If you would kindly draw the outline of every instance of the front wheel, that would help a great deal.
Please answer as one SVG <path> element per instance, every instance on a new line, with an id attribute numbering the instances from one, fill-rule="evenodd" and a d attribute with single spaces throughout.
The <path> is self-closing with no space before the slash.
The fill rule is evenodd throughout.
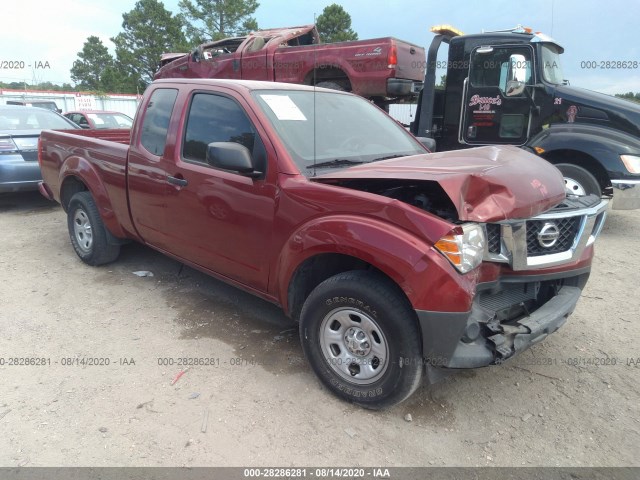
<path id="1" fill-rule="evenodd" d="M 308 297 L 301 312 L 300 329 L 302 347 L 309 362 L 321 381 L 337 396 L 370 409 L 385 408 L 401 402 L 411 395 L 420 384 L 423 369 L 421 339 L 416 316 L 410 304 L 395 284 L 380 274 L 364 271 L 351 271 L 336 275 L 322 282 Z"/>
<path id="2" fill-rule="evenodd" d="M 96 266 L 114 261 L 119 256 L 120 246 L 109 243 L 106 229 L 99 214 L 97 207 L 90 193 L 86 191 L 75 193 L 71 199 L 67 210 L 68 220 L 68 227 L 71 243 L 76 253 L 82 261 L 92 266 Z"/>
<path id="3" fill-rule="evenodd" d="M 598 181 L 593 175 L 583 168 L 576 165 L 564 163 L 554 165 L 560 170 L 564 177 L 566 192 L 573 195 L 584 196 L 594 194 L 601 197 L 602 190 Z"/>

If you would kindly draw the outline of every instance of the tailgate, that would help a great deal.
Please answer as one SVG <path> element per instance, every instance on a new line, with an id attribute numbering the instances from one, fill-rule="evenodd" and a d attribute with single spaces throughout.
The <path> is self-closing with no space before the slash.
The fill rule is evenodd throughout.
<path id="1" fill-rule="evenodd" d="M 419 81 L 423 81 L 425 74 L 426 60 L 424 48 L 399 40 L 393 38 L 397 51 L 397 59 L 396 78 L 401 78 Z"/>

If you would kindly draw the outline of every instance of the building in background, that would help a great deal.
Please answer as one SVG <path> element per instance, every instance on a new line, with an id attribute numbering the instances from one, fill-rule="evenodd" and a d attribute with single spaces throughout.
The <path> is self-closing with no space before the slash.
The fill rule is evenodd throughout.
<path id="1" fill-rule="evenodd" d="M 97 95 L 85 92 L 70 92 L 48 91 L 30 90 L 26 91 L 22 90 L 2 89 L 0 92 L 0 105 L 8 104 L 6 102 L 17 101 L 28 103 L 30 101 L 53 101 L 62 112 L 78 110 L 106 110 L 120 112 L 132 117 L 134 116 L 141 96 L 126 94 L 111 94 Z"/>

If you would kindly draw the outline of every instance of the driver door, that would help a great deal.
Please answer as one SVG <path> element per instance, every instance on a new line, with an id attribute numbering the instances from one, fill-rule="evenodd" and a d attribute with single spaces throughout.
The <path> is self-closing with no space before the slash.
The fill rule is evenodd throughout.
<path id="1" fill-rule="evenodd" d="M 530 46 L 481 46 L 472 51 L 469 75 L 465 82 L 463 116 L 459 133 L 459 142 L 474 145 L 499 144 L 523 145 L 528 139 L 531 118 L 531 99 L 526 95 L 533 94 L 531 90 L 526 91 L 526 85 L 534 84 L 532 63 L 533 52 Z"/>

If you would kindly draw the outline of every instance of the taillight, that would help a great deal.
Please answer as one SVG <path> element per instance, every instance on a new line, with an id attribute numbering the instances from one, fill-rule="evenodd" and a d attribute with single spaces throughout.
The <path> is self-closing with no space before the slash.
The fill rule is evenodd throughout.
<path id="1" fill-rule="evenodd" d="M 42 166 L 42 159 L 43 151 L 41 138 L 39 136 L 38 141 L 38 145 L 37 149 L 38 153 L 38 162 L 41 168 Z"/>
<path id="2" fill-rule="evenodd" d="M 19 150 L 17 146 L 14 142 L 10 137 L 3 137 L 5 138 L 0 138 L 0 154 L 5 153 L 11 153 L 18 152 Z"/>
<path id="3" fill-rule="evenodd" d="M 388 68 L 393 69 L 391 68 L 396 68 L 398 62 L 397 53 L 397 47 L 395 43 L 396 42 L 392 42 L 390 47 L 388 51 Z"/>

